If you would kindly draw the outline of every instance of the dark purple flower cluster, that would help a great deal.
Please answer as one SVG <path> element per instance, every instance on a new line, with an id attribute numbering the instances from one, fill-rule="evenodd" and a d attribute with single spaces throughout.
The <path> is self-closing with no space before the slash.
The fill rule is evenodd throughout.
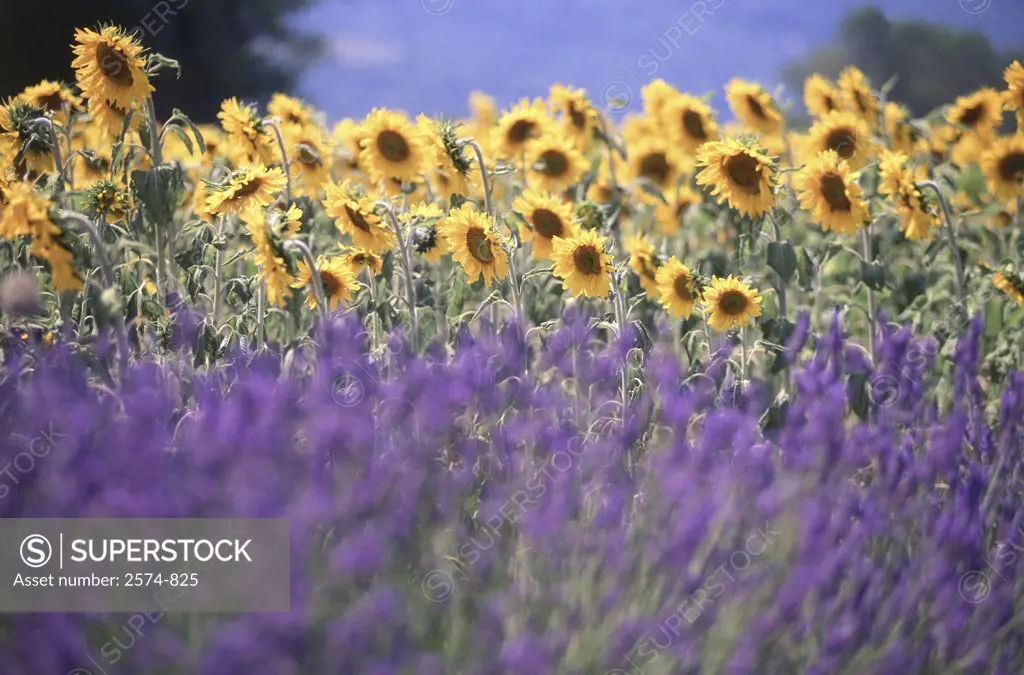
<path id="1" fill-rule="evenodd" d="M 971 323 L 957 346 L 945 388 L 925 385 L 942 364 L 932 342 L 886 328 L 878 336 L 875 364 L 844 338 L 839 321 L 815 338 L 802 318 L 780 360 L 794 368 L 783 403 L 756 382 L 739 383 L 726 344 L 704 369 L 685 366 L 670 346 L 656 345 L 641 356 L 618 343 L 609 348 L 583 316 L 572 316 L 533 353 L 514 326 L 460 334 L 453 355 L 433 347 L 416 359 L 397 341 L 381 360 L 371 360 L 365 334 L 351 322 L 322 327 L 306 357 L 237 354 L 215 370 L 196 371 L 184 363 L 138 363 L 112 387 L 89 376 L 76 356 L 59 344 L 24 363 L 12 358 L 0 377 L 0 517 L 285 517 L 292 526 L 292 610 L 285 614 L 194 617 L 170 613 L 141 627 L 124 615 L 11 615 L 0 618 L 0 662 L 9 673 L 355 674 L 654 673 L 1019 673 L 1024 670 L 1023 581 L 1017 554 L 1024 549 L 1021 462 L 1024 433 L 1024 374 L 1013 374 L 1000 394 L 978 386 L 980 322 Z M 985 398 L 1002 396 L 997 417 L 986 412 Z"/>

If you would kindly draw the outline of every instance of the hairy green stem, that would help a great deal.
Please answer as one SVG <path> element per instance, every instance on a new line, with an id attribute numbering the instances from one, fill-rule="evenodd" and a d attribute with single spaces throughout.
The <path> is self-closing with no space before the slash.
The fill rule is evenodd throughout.
<path id="1" fill-rule="evenodd" d="M 292 193 L 291 186 L 290 165 L 283 137 L 278 124 L 274 119 L 267 118 L 262 121 L 261 126 L 270 127 L 274 132 L 282 159 L 282 166 L 286 180 L 285 189 L 286 203 L 286 207 L 292 205 Z"/>
<path id="2" fill-rule="evenodd" d="M 874 291 L 869 284 L 867 287 L 868 298 L 869 340 L 869 353 L 873 364 L 875 359 L 876 323 L 876 316 Z M 866 224 L 860 231 L 862 244 L 863 260 L 865 264 L 870 264 L 872 260 L 870 238 L 871 240 L 870 224 Z"/>
<path id="3" fill-rule="evenodd" d="M 934 181 L 929 180 L 916 183 L 919 188 L 928 187 L 934 192 L 939 203 L 943 214 L 943 229 L 955 263 L 958 299 L 960 303 L 964 303 L 966 299 L 966 290 L 964 266 L 961 258 L 950 210 L 945 198 L 942 194 L 939 185 Z"/>
<path id="4" fill-rule="evenodd" d="M 409 308 L 412 333 L 411 341 L 414 353 L 418 354 L 418 344 L 419 340 L 418 321 L 416 310 L 415 290 L 412 269 L 413 271 L 410 249 L 412 243 L 403 236 L 401 226 L 390 202 L 381 200 L 376 202 L 376 205 L 384 209 L 398 241 L 405 282 L 406 299 Z"/>

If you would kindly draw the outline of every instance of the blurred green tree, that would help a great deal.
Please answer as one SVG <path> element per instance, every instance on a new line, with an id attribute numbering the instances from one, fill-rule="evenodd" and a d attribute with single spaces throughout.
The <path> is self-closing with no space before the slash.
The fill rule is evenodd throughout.
<path id="1" fill-rule="evenodd" d="M 0 70 L 0 98 L 15 95 L 25 87 L 44 79 L 74 82 L 71 45 L 76 28 L 96 28 L 101 22 L 137 30 L 145 47 L 181 62 L 182 76 L 178 80 L 172 71 L 162 71 L 155 81 L 157 107 L 163 114 L 178 106 L 197 121 L 213 121 L 222 98 L 236 96 L 249 100 L 266 100 L 272 92 L 290 90 L 302 70 L 321 52 L 320 40 L 297 29 L 291 16 L 318 1 L 315 0 L 53 0 L 48 2 L 22 1 L 6 3 L 0 25 L 0 61 L 8 65 Z"/>
<path id="2" fill-rule="evenodd" d="M 922 117 L 938 107 L 985 86 L 1004 88 L 1003 71 L 1014 59 L 1024 59 L 1024 51 L 1003 52 L 995 48 L 983 34 L 919 20 L 890 21 L 879 8 L 871 6 L 854 11 L 843 20 L 836 43 L 817 50 L 803 60 L 788 64 L 783 71 L 783 80 L 794 97 L 802 98 L 804 80 L 812 73 L 819 73 L 834 80 L 845 66 L 855 65 L 869 77 L 874 87 L 878 88 L 895 75 L 898 79 L 888 98 L 905 104 L 914 116 Z"/>

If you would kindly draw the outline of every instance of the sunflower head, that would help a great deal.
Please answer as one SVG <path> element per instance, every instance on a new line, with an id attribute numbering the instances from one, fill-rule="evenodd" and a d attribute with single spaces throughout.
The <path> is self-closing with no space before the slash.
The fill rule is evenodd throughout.
<path id="1" fill-rule="evenodd" d="M 374 109 L 362 124 L 363 137 L 360 142 L 360 166 L 366 170 L 372 181 L 377 182 L 390 178 L 413 183 L 431 165 L 430 147 L 422 132 L 402 114 L 384 109 Z"/>
<path id="2" fill-rule="evenodd" d="M 54 169 L 52 141 L 45 124 L 39 124 L 39 118 L 44 117 L 46 111 L 42 108 L 19 99 L 13 99 L 5 102 L 0 108 L 0 142 L 5 138 L 14 145 L 14 155 L 11 162 L 18 173 L 24 175 L 29 172 L 37 175 Z"/>
<path id="3" fill-rule="evenodd" d="M 124 218 L 127 212 L 132 206 L 131 193 L 118 183 L 108 179 L 101 179 L 95 183 L 87 190 L 85 195 L 87 211 L 92 218 L 103 217 L 107 223 L 113 223 Z"/>
<path id="4" fill-rule="evenodd" d="M 851 66 L 841 72 L 837 83 L 842 99 L 844 109 L 852 113 L 867 124 L 870 129 L 874 129 L 878 122 L 879 110 L 878 101 L 872 92 L 870 84 L 863 72 L 856 68 Z"/>
<path id="5" fill-rule="evenodd" d="M 762 134 L 773 135 L 782 130 L 783 118 L 774 99 L 761 85 L 734 77 L 726 86 L 726 97 L 733 114 L 744 124 Z"/>
<path id="6" fill-rule="evenodd" d="M 545 133 L 554 125 L 554 121 L 548 113 L 546 104 L 540 99 L 535 99 L 531 102 L 527 99 L 522 99 L 513 108 L 502 114 L 493 133 L 492 144 L 499 158 L 519 162 L 530 144 Z"/>
<path id="7" fill-rule="evenodd" d="M 690 269 L 673 256 L 657 270 L 655 287 L 659 301 L 672 316 L 683 319 L 688 318 L 697 304 L 701 301 L 701 294 L 702 284 Z"/>
<path id="8" fill-rule="evenodd" d="M 1020 198 L 1024 193 L 1024 134 L 997 138 L 981 155 L 979 163 L 988 183 L 989 187 L 995 198 L 1001 201 L 1007 201 Z"/>
<path id="9" fill-rule="evenodd" d="M 795 182 L 802 208 L 810 211 L 814 220 L 820 224 L 825 231 L 834 230 L 847 234 L 852 234 L 869 219 L 868 207 L 861 197 L 861 187 L 853 180 L 856 176 L 851 172 L 850 165 L 835 152 L 830 150 L 820 154 L 796 174 Z"/>
<path id="10" fill-rule="evenodd" d="M 714 276 L 703 292 L 703 306 L 708 315 L 708 324 L 713 328 L 722 331 L 746 327 L 754 318 L 760 316 L 762 299 L 759 293 L 741 280 L 731 275 L 724 279 Z"/>
<path id="11" fill-rule="evenodd" d="M 606 252 L 606 239 L 591 230 L 580 230 L 573 238 L 557 238 L 552 243 L 552 258 L 554 262 L 554 275 L 562 279 L 564 287 L 574 296 L 605 297 L 610 292 L 613 267 L 611 255 Z"/>
<path id="12" fill-rule="evenodd" d="M 239 213 L 253 206 L 265 207 L 273 203 L 286 185 L 287 180 L 282 170 L 276 167 L 270 169 L 260 164 L 254 164 L 237 169 L 230 174 L 219 184 L 206 184 L 210 193 L 207 199 L 206 207 L 211 214 Z"/>
<path id="13" fill-rule="evenodd" d="M 841 100 L 839 91 L 826 79 L 818 74 L 812 74 L 804 83 L 804 103 L 809 113 L 815 118 L 819 118 L 835 110 L 839 109 Z"/>
<path id="14" fill-rule="evenodd" d="M 703 167 L 696 177 L 697 184 L 711 188 L 711 194 L 728 203 L 737 210 L 752 216 L 763 215 L 774 205 L 775 164 L 752 139 L 729 139 L 724 142 L 709 143 L 702 147 L 698 157 L 698 164 Z"/>
<path id="15" fill-rule="evenodd" d="M 128 109 L 135 103 L 143 101 L 154 89 L 150 83 L 146 69 L 148 59 L 136 38 L 119 27 L 107 26 L 97 32 L 90 29 L 76 29 L 73 51 L 76 56 L 72 65 L 76 72 L 76 80 L 85 97 L 111 103 L 122 109 Z"/>
<path id="16" fill-rule="evenodd" d="M 959 126 L 963 131 L 972 132 L 983 137 L 989 136 L 1002 122 L 1003 97 L 993 88 L 984 88 L 966 96 L 958 97 L 955 103 L 947 112 L 947 120 L 949 124 Z"/>
<path id="17" fill-rule="evenodd" d="M 653 293 L 656 283 L 656 277 L 661 261 L 655 253 L 654 247 L 649 241 L 644 233 L 639 233 L 630 237 L 625 241 L 624 246 L 629 255 L 629 267 L 638 276 L 642 288 L 649 293 Z"/>
<path id="18" fill-rule="evenodd" d="M 482 278 L 485 285 L 490 286 L 497 280 L 508 274 L 508 260 L 507 255 L 498 238 L 493 220 L 488 214 L 475 210 L 468 202 L 452 210 L 441 226 L 442 234 L 454 259 L 462 266 L 471 284 Z"/>

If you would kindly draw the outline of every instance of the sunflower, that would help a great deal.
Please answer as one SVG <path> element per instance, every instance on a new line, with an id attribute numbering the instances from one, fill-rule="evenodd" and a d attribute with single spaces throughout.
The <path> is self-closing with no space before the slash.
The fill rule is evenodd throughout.
<path id="1" fill-rule="evenodd" d="M 955 104 L 947 111 L 947 121 L 952 125 L 958 125 L 983 137 L 987 137 L 1001 124 L 1002 116 L 1003 99 L 995 89 L 989 88 L 984 88 L 966 96 L 958 97 Z"/>
<path id="2" fill-rule="evenodd" d="M 578 229 L 573 220 L 572 205 L 553 196 L 546 196 L 529 188 L 514 200 L 511 209 L 519 214 L 525 222 L 519 225 L 520 238 L 525 242 L 532 242 L 532 256 L 538 259 L 551 259 L 552 243 L 555 238 L 572 238 Z"/>
<path id="3" fill-rule="evenodd" d="M 931 238 L 931 229 L 939 224 L 937 218 L 928 211 L 920 191 L 917 187 L 914 172 L 906 166 L 907 156 L 903 154 L 884 151 L 879 158 L 879 192 L 894 199 L 896 203 L 895 209 L 901 220 L 901 229 L 907 238 L 914 240 L 926 240 Z"/>
<path id="4" fill-rule="evenodd" d="M 264 126 L 255 105 L 246 103 L 241 103 L 235 98 L 230 98 L 223 101 L 217 116 L 227 136 L 228 141 L 237 145 L 244 153 L 248 161 L 257 162 L 267 165 L 273 165 L 277 157 L 277 144 L 273 133 Z"/>
<path id="5" fill-rule="evenodd" d="M 917 133 L 908 121 L 908 111 L 901 105 L 891 102 L 886 102 L 883 116 L 885 133 L 888 138 L 893 151 L 908 154 L 913 153 L 921 141 Z"/>
<path id="6" fill-rule="evenodd" d="M 830 150 L 835 152 L 855 170 L 862 168 L 871 157 L 871 147 L 867 125 L 853 112 L 835 111 L 824 116 L 812 125 L 805 139 L 805 154 L 812 157 Z"/>
<path id="7" fill-rule="evenodd" d="M 498 239 L 493 219 L 488 214 L 477 211 L 467 203 L 451 211 L 441 227 L 442 234 L 447 242 L 449 251 L 464 270 L 470 283 L 474 283 L 482 277 L 485 285 L 490 287 L 496 281 L 506 276 L 508 272 L 508 259 L 506 253 Z"/>
<path id="8" fill-rule="evenodd" d="M 364 137 L 364 133 L 360 124 L 350 118 L 345 118 L 335 124 L 332 130 L 331 139 L 335 154 L 339 156 L 350 171 L 359 171 L 359 156 L 361 148 L 361 142 Z"/>
<path id="9" fill-rule="evenodd" d="M 350 303 L 352 294 L 361 287 L 350 265 L 340 256 L 330 258 L 320 257 L 317 261 L 316 266 L 329 310 L 334 311 L 340 303 L 345 308 Z M 296 279 L 289 285 L 295 289 L 308 288 L 306 304 L 310 309 L 315 309 L 317 305 L 316 295 L 312 287 L 312 275 L 308 265 L 301 260 L 297 263 L 298 273 Z"/>
<path id="10" fill-rule="evenodd" d="M 130 109 L 133 115 L 130 124 L 130 130 L 136 130 L 140 127 L 142 116 L 138 107 L 124 108 L 120 107 L 115 104 L 95 99 L 88 99 L 87 110 L 93 127 L 100 131 L 112 140 L 118 137 Z"/>
<path id="11" fill-rule="evenodd" d="M 248 208 L 243 215 L 243 221 L 256 248 L 255 256 L 266 290 L 268 303 L 282 308 L 291 294 L 289 287 L 295 280 L 285 262 L 283 251 L 274 238 L 268 220 L 259 208 Z"/>
<path id="12" fill-rule="evenodd" d="M 727 141 L 707 143 L 698 154 L 698 164 L 703 167 L 696 177 L 697 184 L 706 187 L 711 187 L 711 195 L 716 197 L 719 203 L 728 202 L 731 207 L 753 217 L 766 213 L 775 203 L 774 189 L 775 171 L 771 158 L 761 152 L 760 148 L 751 141 L 728 139 Z"/>
<path id="13" fill-rule="evenodd" d="M 78 85 L 86 98 L 111 103 L 124 110 L 129 109 L 134 102 L 141 102 L 154 90 L 144 69 L 147 63 L 143 48 L 134 37 L 115 26 L 107 26 L 98 33 L 89 29 L 76 29 L 73 51 L 76 57 L 72 63 Z"/>
<path id="14" fill-rule="evenodd" d="M 719 140 L 719 130 L 710 107 L 701 100 L 688 94 L 680 94 L 668 101 L 662 109 L 660 122 L 667 132 L 671 140 L 678 145 L 685 153 L 694 154 L 704 143 Z"/>
<path id="15" fill-rule="evenodd" d="M 286 179 L 282 170 L 276 167 L 269 169 L 261 164 L 255 164 L 233 171 L 220 186 L 208 186 L 211 191 L 207 199 L 206 208 L 212 214 L 239 213 L 253 206 L 267 206 L 274 202 L 280 192 L 285 188 Z"/>
<path id="16" fill-rule="evenodd" d="M 301 100 L 279 93 L 275 93 L 267 105 L 267 110 L 269 114 L 280 119 L 285 127 L 301 127 L 315 126 L 314 114 L 311 108 Z"/>
<path id="17" fill-rule="evenodd" d="M 987 180 L 989 187 L 996 199 L 1003 201 L 1019 198 L 1024 192 L 1024 134 L 1019 133 L 1015 135 L 996 139 L 981 157 L 979 164 Z"/>
<path id="18" fill-rule="evenodd" d="M 108 224 L 124 219 L 127 213 L 133 206 L 131 194 L 126 188 L 111 180 L 105 178 L 96 182 L 85 192 L 86 210 L 92 218 L 103 217 Z"/>
<path id="19" fill-rule="evenodd" d="M 1004 70 L 1004 78 L 1007 84 L 1007 90 L 1003 92 L 1004 110 L 1016 112 L 1018 133 L 1024 132 L 1024 66 L 1019 61 L 1015 61 Z"/>
<path id="20" fill-rule="evenodd" d="M 768 135 L 775 135 L 782 129 L 783 118 L 770 94 L 758 84 L 735 78 L 726 85 L 726 98 L 731 109 L 736 118 L 749 127 L 761 133 Z"/>
<path id="21" fill-rule="evenodd" d="M 690 269 L 673 256 L 657 270 L 656 279 L 656 287 L 660 303 L 673 317 L 685 319 L 690 316 L 696 304 L 701 301 L 701 294 Z"/>
<path id="22" fill-rule="evenodd" d="M 680 176 L 687 170 L 691 169 L 692 161 L 682 156 L 674 143 L 667 138 L 651 136 L 630 146 L 627 164 L 627 176 L 635 180 L 642 180 L 651 184 L 663 194 L 670 192 L 675 186 Z"/>
<path id="23" fill-rule="evenodd" d="M 628 238 L 624 243 L 625 250 L 629 253 L 629 267 L 638 276 L 641 286 L 649 295 L 653 296 L 657 287 L 656 276 L 659 271 L 659 261 L 655 253 L 654 247 L 649 241 L 644 233 L 639 233 Z"/>
<path id="24" fill-rule="evenodd" d="M 299 185 L 305 188 L 304 193 L 313 197 L 330 177 L 331 155 L 329 148 L 324 145 L 320 129 L 314 125 L 302 126 L 286 126 L 284 135 L 286 146 L 289 150 L 290 158 L 289 168 Z"/>
<path id="25" fill-rule="evenodd" d="M 25 88 L 18 98 L 32 106 L 43 110 L 61 124 L 67 123 L 67 112 L 72 112 L 81 108 L 83 104 L 82 99 L 74 94 L 66 84 L 44 80 L 39 83 Z"/>
<path id="26" fill-rule="evenodd" d="M 867 124 L 869 129 L 874 129 L 878 122 L 879 113 L 877 100 L 871 90 L 870 84 L 865 76 L 858 68 L 850 66 L 841 72 L 837 83 L 842 99 L 844 109 L 850 111 Z"/>
<path id="27" fill-rule="evenodd" d="M 840 108 L 841 97 L 839 92 L 833 84 L 819 74 L 814 74 L 807 78 L 804 84 L 804 103 L 809 113 L 816 118 L 820 118 Z"/>
<path id="28" fill-rule="evenodd" d="M 425 141 L 433 154 L 431 181 L 441 195 L 450 200 L 456 194 L 465 196 L 470 194 L 472 187 L 470 175 L 473 168 L 473 161 L 460 141 L 458 131 L 459 124 L 448 121 L 438 122 L 422 114 L 417 117 L 417 126 L 422 129 Z"/>
<path id="29" fill-rule="evenodd" d="M 552 257 L 554 264 L 553 274 L 562 280 L 564 286 L 573 296 L 606 297 L 611 289 L 611 275 L 613 271 L 612 256 L 605 252 L 606 240 L 598 235 L 595 230 L 578 230 L 576 236 L 568 239 L 558 238 L 553 240 Z"/>
<path id="30" fill-rule="evenodd" d="M 390 249 L 395 241 L 395 235 L 387 226 L 376 211 L 373 199 L 369 197 L 361 186 L 350 180 L 340 184 L 328 183 L 325 187 L 325 196 L 323 203 L 326 215 L 334 219 L 339 232 L 349 235 L 356 246 L 376 253 L 380 253 Z"/>
<path id="31" fill-rule="evenodd" d="M 535 99 L 531 102 L 527 99 L 522 99 L 510 110 L 502 114 L 493 132 L 492 143 L 493 149 L 497 154 L 497 159 L 519 161 L 526 152 L 527 148 L 532 141 L 539 137 L 553 125 L 553 121 L 547 111 L 545 103 L 540 99 Z"/>
<path id="32" fill-rule="evenodd" d="M 490 128 L 494 126 L 498 118 L 498 110 L 494 99 L 485 93 L 478 91 L 472 91 L 469 96 L 469 104 L 473 122 L 481 128 Z"/>
<path id="33" fill-rule="evenodd" d="M 437 223 L 444 217 L 444 213 L 437 203 L 424 204 L 413 205 L 407 213 L 399 218 L 412 229 L 411 237 L 414 249 L 425 261 L 431 264 L 437 263 L 447 251 L 447 247 L 438 231 Z"/>
<path id="34" fill-rule="evenodd" d="M 44 173 L 53 172 L 55 167 L 51 138 L 49 133 L 37 127 L 36 120 L 44 114 L 43 110 L 17 99 L 6 101 L 0 108 L 0 152 L 9 155 L 9 160 L 18 174 L 34 178 Z"/>
<path id="35" fill-rule="evenodd" d="M 835 151 L 826 151 L 813 160 L 797 173 L 794 186 L 798 192 L 801 207 L 811 213 L 812 219 L 826 231 L 833 230 L 845 234 L 854 234 L 869 218 L 868 208 L 861 196 L 862 192 L 848 163 L 840 158 Z"/>
<path id="36" fill-rule="evenodd" d="M 376 183 L 387 178 L 392 178 L 413 183 L 429 166 L 429 148 L 422 138 L 422 132 L 402 114 L 384 109 L 374 109 L 361 125 L 363 135 L 359 159 L 360 166 L 365 170 L 372 181 Z"/>
<path id="37" fill-rule="evenodd" d="M 682 220 L 691 207 L 699 205 L 702 201 L 701 195 L 689 187 L 685 185 L 679 187 L 674 194 L 674 198 L 667 203 L 659 200 L 654 207 L 655 224 L 658 232 L 666 236 L 672 236 L 679 230 Z"/>
<path id="38" fill-rule="evenodd" d="M 578 182 L 589 166 L 582 153 L 569 138 L 555 129 L 536 139 L 529 147 L 528 162 L 529 169 L 528 180 L 531 185 L 550 192 L 558 192 Z"/>
<path id="39" fill-rule="evenodd" d="M 1009 277 L 998 271 L 994 273 L 992 278 L 994 286 L 1001 291 L 1008 297 L 1016 302 L 1019 307 L 1024 308 L 1024 279 L 1014 274 Z"/>
<path id="40" fill-rule="evenodd" d="M 383 269 L 383 261 L 381 257 L 375 253 L 362 249 L 343 248 L 342 259 L 356 277 L 362 272 L 365 268 L 372 277 L 379 275 Z"/>
<path id="41" fill-rule="evenodd" d="M 596 119 L 597 114 L 593 109 L 586 95 L 585 90 L 555 84 L 550 89 L 548 102 L 551 109 L 560 116 L 563 130 L 575 143 L 581 150 L 586 151 L 590 146 L 594 132 L 598 125 Z"/>
<path id="42" fill-rule="evenodd" d="M 965 167 L 971 164 L 978 163 L 982 155 L 990 145 L 992 140 L 991 136 L 983 136 L 977 133 L 972 132 L 968 132 L 960 135 L 959 139 L 953 144 L 949 154 L 949 158 L 952 163 L 960 167 Z"/>
<path id="43" fill-rule="evenodd" d="M 0 215 L 0 236 L 11 241 L 23 235 L 31 238 L 30 248 L 32 255 L 48 264 L 54 287 L 60 291 L 75 291 L 82 288 L 83 283 L 74 266 L 73 256 L 61 228 L 51 220 L 49 213 L 50 201 L 35 191 L 29 182 L 14 182 L 3 191 L 3 198 L 6 203 Z"/>
<path id="44" fill-rule="evenodd" d="M 723 280 L 714 275 L 709 285 L 703 292 L 703 308 L 710 314 L 707 320 L 711 327 L 721 331 L 744 327 L 761 314 L 761 306 L 762 298 L 758 292 L 750 287 L 741 280 L 731 275 Z"/>
<path id="45" fill-rule="evenodd" d="M 659 77 L 641 88 L 641 96 L 644 112 L 653 122 L 663 118 L 668 104 L 680 95 L 679 91 Z"/>

